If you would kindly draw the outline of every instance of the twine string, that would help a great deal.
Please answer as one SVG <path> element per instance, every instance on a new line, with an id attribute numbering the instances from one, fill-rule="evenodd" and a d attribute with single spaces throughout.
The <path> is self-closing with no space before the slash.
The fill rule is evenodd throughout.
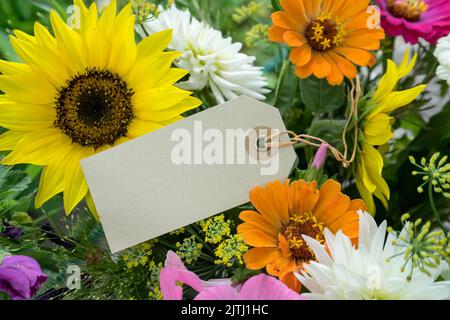
<path id="1" fill-rule="evenodd" d="M 273 147 L 280 148 L 293 146 L 299 144 L 303 144 L 318 148 L 323 144 L 327 144 L 328 148 L 335 159 L 342 164 L 343 168 L 348 168 L 354 161 L 356 156 L 358 136 L 359 135 L 358 120 L 358 105 L 361 95 L 361 89 L 359 77 L 356 77 L 356 81 L 351 80 L 351 89 L 349 89 L 350 103 L 350 110 L 342 134 L 342 141 L 344 148 L 343 153 L 323 139 L 307 134 L 296 134 L 295 132 L 287 130 L 285 131 L 277 132 L 266 138 L 265 147 L 269 148 Z M 348 128 L 353 120 L 351 119 L 355 119 L 354 134 L 354 144 L 350 158 L 348 159 L 349 146 L 348 145 L 346 136 Z M 273 139 L 282 135 L 286 133 L 289 137 L 289 141 L 280 141 L 274 142 Z"/>

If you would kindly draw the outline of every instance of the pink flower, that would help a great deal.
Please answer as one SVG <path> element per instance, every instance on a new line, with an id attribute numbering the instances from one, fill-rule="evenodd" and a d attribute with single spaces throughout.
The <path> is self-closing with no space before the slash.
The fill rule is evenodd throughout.
<path id="1" fill-rule="evenodd" d="M 403 36 L 404 40 L 415 45 L 420 37 L 432 44 L 436 43 L 440 38 L 450 33 L 450 0 L 376 0 L 381 9 L 382 22 L 381 23 L 387 34 L 391 36 Z"/>
<path id="2" fill-rule="evenodd" d="M 186 268 L 179 257 L 174 252 L 169 251 L 166 258 L 165 267 L 161 270 L 160 277 L 160 286 L 165 300 L 182 300 L 182 289 L 176 282 L 180 282 L 188 285 L 199 293 L 194 300 L 303 300 L 302 296 L 290 289 L 280 281 L 274 278 L 264 274 L 257 275 L 249 279 L 241 286 L 233 286 L 230 279 L 221 279 L 206 281 L 202 281 L 197 275 Z"/>
<path id="3" fill-rule="evenodd" d="M 318 170 L 322 168 L 324 165 L 327 155 L 329 145 L 325 143 L 322 143 L 313 160 L 312 167 L 313 167 Z"/>

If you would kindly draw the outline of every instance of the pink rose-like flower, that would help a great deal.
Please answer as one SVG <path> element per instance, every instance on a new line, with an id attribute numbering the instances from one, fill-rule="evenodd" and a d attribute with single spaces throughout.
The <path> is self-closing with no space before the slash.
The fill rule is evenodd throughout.
<path id="1" fill-rule="evenodd" d="M 389 36 L 397 36 L 401 35 L 405 41 L 415 45 L 421 37 L 431 44 L 436 43 L 440 38 L 450 33 L 450 0 L 376 0 L 381 10 L 381 25 Z"/>
<path id="2" fill-rule="evenodd" d="M 230 279 L 221 279 L 206 281 L 202 281 L 197 275 L 186 268 L 179 257 L 174 252 L 169 251 L 166 258 L 165 267 L 161 270 L 160 277 L 160 286 L 165 300 L 182 300 L 182 287 L 177 284 L 179 282 L 190 286 L 199 293 L 194 300 L 303 300 L 302 296 L 290 289 L 280 281 L 268 275 L 262 274 L 253 277 L 248 280 L 241 286 L 233 286 Z"/>

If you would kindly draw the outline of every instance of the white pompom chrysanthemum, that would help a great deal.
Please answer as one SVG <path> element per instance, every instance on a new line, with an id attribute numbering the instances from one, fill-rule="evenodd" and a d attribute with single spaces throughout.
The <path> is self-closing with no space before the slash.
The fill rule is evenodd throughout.
<path id="1" fill-rule="evenodd" d="M 356 248 L 348 237 L 340 231 L 334 236 L 329 230 L 325 230 L 326 248 L 314 239 L 303 236 L 316 255 L 317 261 L 304 266 L 305 270 L 300 274 L 296 273 L 296 277 L 311 293 L 303 294 L 310 299 L 354 300 L 365 299 L 396 300 L 408 299 L 450 299 L 450 281 L 435 281 L 439 274 L 448 267 L 444 261 L 440 266 L 432 270 L 429 275 L 417 270 L 410 274 L 408 266 L 405 270 L 401 267 L 405 265 L 404 254 L 400 254 L 405 249 L 394 244 L 396 239 L 401 237 L 408 238 L 407 224 L 398 237 L 390 232 L 386 241 L 386 220 L 378 227 L 371 215 L 360 210 L 358 247 Z"/>
<path id="2" fill-rule="evenodd" d="M 224 38 L 220 31 L 214 29 L 192 17 L 188 10 L 180 10 L 174 5 L 163 11 L 157 17 L 148 19 L 137 31 L 142 35 L 151 34 L 168 29 L 173 29 L 173 38 L 169 48 L 183 53 L 181 57 L 174 62 L 178 67 L 190 71 L 190 76 L 187 81 L 179 83 L 179 87 L 188 90 L 201 90 L 206 87 L 210 88 L 217 102 L 221 103 L 239 96 L 244 95 L 261 100 L 265 99 L 265 94 L 270 91 L 266 88 L 267 82 L 262 72 L 262 68 L 253 65 L 255 58 L 240 52 L 242 44 L 232 42 L 231 38 Z"/>
<path id="3" fill-rule="evenodd" d="M 434 54 L 438 60 L 439 64 L 440 64 L 437 69 L 436 73 L 439 78 L 446 81 L 450 86 L 450 34 L 447 36 L 442 38 L 438 41 L 436 49 Z"/>

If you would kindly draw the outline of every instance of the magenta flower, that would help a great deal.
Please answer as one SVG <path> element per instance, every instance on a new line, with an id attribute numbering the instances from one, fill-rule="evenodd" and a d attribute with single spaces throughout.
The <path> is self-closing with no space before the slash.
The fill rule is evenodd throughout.
<path id="1" fill-rule="evenodd" d="M 38 263 L 32 258 L 25 256 L 6 256 L 0 264 L 0 290 L 6 293 L 14 300 L 20 300 L 29 299 L 38 292 L 42 285 L 47 280 L 47 276 L 42 271 Z"/>
<path id="2" fill-rule="evenodd" d="M 182 288 L 177 283 L 187 284 L 199 293 L 194 300 L 303 300 L 302 296 L 290 289 L 280 281 L 274 278 L 264 274 L 257 275 L 249 279 L 241 286 L 233 286 L 230 279 L 221 279 L 206 281 L 202 281 L 197 275 L 186 268 L 179 257 L 173 251 L 168 251 L 165 267 L 161 270 L 160 277 L 160 287 L 165 300 L 182 300 Z"/>
<path id="3" fill-rule="evenodd" d="M 404 40 L 415 45 L 420 37 L 432 44 L 436 43 L 440 38 L 450 33 L 450 0 L 377 0 L 381 10 L 381 23 L 387 34 L 391 36 L 403 36 Z"/>

